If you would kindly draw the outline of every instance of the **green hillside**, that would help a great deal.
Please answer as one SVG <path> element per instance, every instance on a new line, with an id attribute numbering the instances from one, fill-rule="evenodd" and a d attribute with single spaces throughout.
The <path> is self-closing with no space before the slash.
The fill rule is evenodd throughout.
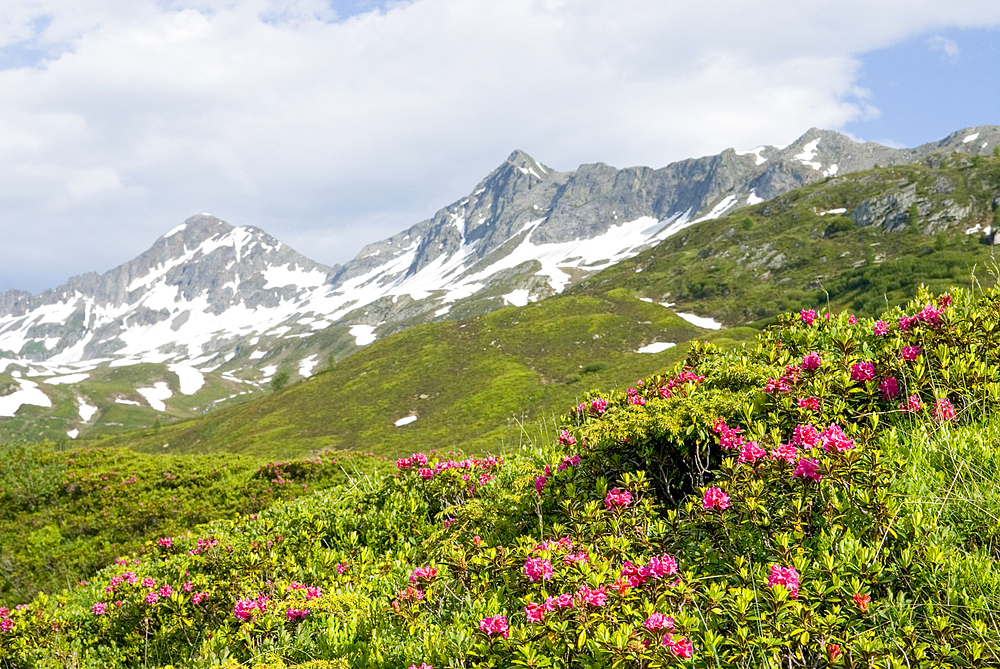
<path id="1" fill-rule="evenodd" d="M 15 610 L 0 609 L 0 662 L 12 667 L 299 667 L 303 669 L 427 667 L 438 669 L 609 669 L 621 667 L 765 668 L 816 667 L 919 669 L 998 666 L 1000 633 L 993 621 L 1000 604 L 1000 543 L 995 520 L 1000 512 L 1000 420 L 995 409 L 1000 395 L 1000 292 L 959 290 L 938 297 L 922 291 L 914 303 L 885 313 L 881 321 L 811 313 L 783 315 L 751 344 L 724 351 L 709 345 L 692 346 L 685 363 L 621 392 L 596 391 L 547 438 L 482 460 L 451 453 L 414 454 L 397 462 L 397 476 L 366 475 L 295 501 L 274 503 L 254 517 L 215 521 L 181 536 L 163 537 L 81 583 Z"/>
<path id="2" fill-rule="evenodd" d="M 164 426 L 159 430 L 108 438 L 97 443 L 157 453 L 229 451 L 283 458 L 324 448 L 369 450 L 392 457 L 417 449 L 446 449 L 459 447 L 471 453 L 494 451 L 504 444 L 515 445 L 526 437 L 523 426 L 561 413 L 591 387 L 620 388 L 683 358 L 686 341 L 707 334 L 660 306 L 636 299 L 623 291 L 612 291 L 602 296 L 556 297 L 522 307 L 505 309 L 477 318 L 420 325 L 380 340 L 309 379 L 273 394 L 188 421 Z M 753 331 L 736 329 L 710 335 L 721 343 L 745 340 Z M 635 353 L 640 347 L 656 342 L 682 344 L 658 354 Z M 397 427 L 395 422 L 413 415 L 414 421 Z"/>

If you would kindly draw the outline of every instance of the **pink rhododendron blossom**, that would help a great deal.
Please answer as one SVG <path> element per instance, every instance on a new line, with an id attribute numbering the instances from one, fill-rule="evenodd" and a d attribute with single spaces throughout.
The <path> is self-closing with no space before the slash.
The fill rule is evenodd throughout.
<path id="1" fill-rule="evenodd" d="M 603 415 L 607 411 L 608 405 L 608 400 L 601 398 L 599 398 L 592 401 L 590 407 L 590 412 L 599 415 Z"/>
<path id="2" fill-rule="evenodd" d="M 192 603 L 196 605 L 208 599 L 208 593 L 204 592 L 197 592 L 192 597 Z"/>
<path id="3" fill-rule="evenodd" d="M 668 634 L 662 639 L 661 644 L 666 647 L 675 656 L 686 659 L 692 657 L 693 653 L 693 647 L 690 641 L 684 636 L 674 639 Z"/>
<path id="4" fill-rule="evenodd" d="M 873 363 L 869 361 L 865 361 L 853 364 L 850 372 L 851 380 L 859 383 L 863 383 L 871 380 L 875 378 L 876 371 Z"/>
<path id="5" fill-rule="evenodd" d="M 578 562 L 588 562 L 589 560 L 588 555 L 583 552 L 578 552 L 576 553 L 568 553 L 563 559 L 563 564 L 568 565 Z"/>
<path id="6" fill-rule="evenodd" d="M 544 605 L 532 602 L 529 602 L 524 608 L 525 615 L 528 623 L 533 624 L 542 624 L 546 610 Z"/>
<path id="7" fill-rule="evenodd" d="M 528 558 L 523 568 L 523 572 L 528 578 L 531 583 L 539 580 L 551 580 L 553 573 L 552 566 L 549 560 L 542 558 Z"/>
<path id="8" fill-rule="evenodd" d="M 193 589 L 193 583 L 189 581 L 187 581 L 180 587 L 182 587 L 182 591 L 186 593 L 190 593 Z"/>
<path id="9" fill-rule="evenodd" d="M 849 315 L 848 322 L 848 323 L 853 325 L 857 323 L 857 318 L 853 315 Z"/>
<path id="10" fill-rule="evenodd" d="M 854 448 L 855 444 L 842 430 L 838 425 L 831 423 L 822 433 L 822 446 L 829 452 L 835 452 L 842 453 Z"/>
<path id="11" fill-rule="evenodd" d="M 317 586 L 311 586 L 306 588 L 305 597 L 304 596 L 305 601 L 309 601 L 313 599 L 319 599 L 322 595 L 321 588 Z"/>
<path id="12" fill-rule="evenodd" d="M 801 321 L 808 325 L 812 325 L 815 320 L 817 315 L 815 310 L 809 309 L 811 310 L 801 310 L 800 315 Z"/>
<path id="13" fill-rule="evenodd" d="M 873 329 L 873 334 L 877 336 L 886 336 L 888 333 L 888 326 L 885 321 L 881 320 L 875 322 Z"/>
<path id="14" fill-rule="evenodd" d="M 932 414 L 935 419 L 939 421 L 950 421 L 956 418 L 956 412 L 951 402 L 947 398 L 942 398 L 937 400 Z"/>
<path id="15" fill-rule="evenodd" d="M 822 361 L 818 353 L 812 352 L 803 357 L 801 367 L 803 370 L 812 371 L 818 369 L 821 365 Z"/>
<path id="16" fill-rule="evenodd" d="M 630 561 L 626 561 L 621 571 L 621 577 L 628 580 L 629 587 L 638 587 L 647 581 L 647 574 L 645 568 L 640 565 L 633 565 Z"/>
<path id="17" fill-rule="evenodd" d="M 509 638 L 509 631 L 507 619 L 505 615 L 499 615 L 482 619 L 479 624 L 479 630 L 489 636 L 499 635 L 505 638 Z"/>
<path id="18" fill-rule="evenodd" d="M 422 663 L 418 668 L 416 665 L 412 665 L 407 669 L 433 669 L 433 666 L 429 665 L 425 663 Z"/>
<path id="19" fill-rule="evenodd" d="M 576 438 L 569 434 L 568 430 L 561 430 L 558 440 L 559 445 L 571 446 L 576 444 Z"/>
<path id="20" fill-rule="evenodd" d="M 730 427 L 726 425 L 722 418 L 718 418 L 713 426 L 713 431 L 719 434 L 719 442 L 721 447 L 727 450 L 741 446 L 744 440 L 740 435 L 741 429 L 737 427 Z"/>
<path id="21" fill-rule="evenodd" d="M 806 398 L 800 398 L 798 401 L 798 406 L 801 408 L 813 411 L 820 411 L 820 400 L 815 397 L 808 397 Z"/>
<path id="22" fill-rule="evenodd" d="M 921 351 L 918 346 L 905 346 L 900 349 L 900 357 L 902 360 L 911 362 L 915 360 L 919 357 Z"/>
<path id="23" fill-rule="evenodd" d="M 627 490 L 621 490 L 618 488 L 614 488 L 613 490 L 608 492 L 606 496 L 606 508 L 609 510 L 627 507 L 632 501 L 631 493 Z"/>
<path id="24" fill-rule="evenodd" d="M 349 571 L 350 567 L 347 563 L 338 563 L 336 566 L 336 571 L 338 575 L 343 575 Z"/>
<path id="25" fill-rule="evenodd" d="M 780 585 L 786 588 L 789 592 L 791 598 L 796 599 L 798 595 L 800 585 L 798 573 L 794 566 L 784 567 L 776 564 L 771 566 L 768 582 L 769 587 Z"/>
<path id="26" fill-rule="evenodd" d="M 890 400 L 888 399 L 893 399 L 899 395 L 899 386 L 897 381 L 894 377 L 890 376 L 882 380 L 879 385 L 879 389 L 882 394 L 883 399 Z"/>
<path id="27" fill-rule="evenodd" d="M 663 578 L 677 573 L 678 566 L 676 560 L 668 554 L 663 554 L 662 556 L 650 558 L 650 562 L 642 571 L 643 575 L 649 578 Z"/>
<path id="28" fill-rule="evenodd" d="M 152 591 L 147 593 L 145 597 L 145 603 L 149 605 L 155 604 L 158 600 L 159 596 L 156 591 Z"/>
<path id="29" fill-rule="evenodd" d="M 541 475 L 535 478 L 535 485 L 536 493 L 540 495 L 543 491 L 547 480 L 547 476 Z"/>
<path id="30" fill-rule="evenodd" d="M 591 589 L 585 586 L 581 586 L 577 592 L 576 598 L 579 602 L 581 607 L 584 606 L 605 607 L 606 603 L 606 594 L 604 586 L 595 589 Z"/>
<path id="31" fill-rule="evenodd" d="M 730 504 L 730 497 L 724 491 L 717 487 L 709 487 L 705 492 L 703 498 L 703 509 L 717 509 L 724 510 L 728 508 Z"/>
<path id="32" fill-rule="evenodd" d="M 11 631 L 14 625 L 14 621 L 10 618 L 4 618 L 0 620 L 0 631 L 7 632 Z"/>
<path id="33" fill-rule="evenodd" d="M 418 474 L 422 479 L 427 480 L 433 478 L 434 474 L 433 470 L 429 468 L 421 468 L 418 470 Z"/>
<path id="34" fill-rule="evenodd" d="M 800 458 L 793 473 L 793 478 L 796 477 L 810 478 L 818 482 L 823 476 L 818 472 L 819 464 L 815 459 L 807 458 Z"/>
<path id="35" fill-rule="evenodd" d="M 647 618 L 643 624 L 646 628 L 652 631 L 664 629 L 673 629 L 675 622 L 673 618 L 658 612 L 655 612 Z"/>
<path id="36" fill-rule="evenodd" d="M 915 413 L 920 411 L 922 407 L 922 403 L 918 395 L 915 394 L 910 396 L 907 400 L 901 403 L 900 408 L 903 412 Z"/>
<path id="37" fill-rule="evenodd" d="M 95 602 L 92 608 L 92 614 L 97 616 L 104 615 L 106 611 L 106 607 L 107 605 L 103 602 Z"/>
<path id="38" fill-rule="evenodd" d="M 432 581 L 436 576 L 438 572 L 437 568 L 429 566 L 414 569 L 409 578 L 410 582 L 415 584 L 419 581 Z"/>
<path id="39" fill-rule="evenodd" d="M 558 466 L 557 471 L 561 472 L 571 466 L 575 467 L 579 465 L 581 461 L 580 455 L 576 454 L 576 455 L 564 457 L 560 465 Z"/>
<path id="40" fill-rule="evenodd" d="M 782 460 L 790 464 L 794 464 L 798 457 L 798 451 L 795 445 L 790 443 L 780 445 L 772 450 L 770 456 L 772 460 Z"/>
<path id="41" fill-rule="evenodd" d="M 145 578 L 144 578 L 142 583 L 144 587 L 149 588 L 155 588 L 155 581 L 153 578 L 147 577 Z"/>
<path id="42" fill-rule="evenodd" d="M 744 444 L 736 461 L 741 464 L 748 463 L 752 464 L 757 460 L 766 456 L 766 451 L 758 445 L 757 441 L 749 441 Z"/>
<path id="43" fill-rule="evenodd" d="M 819 446 L 821 442 L 821 435 L 812 424 L 800 424 L 793 430 L 793 444 L 807 449 Z"/>
<path id="44" fill-rule="evenodd" d="M 170 548 L 172 545 L 172 538 L 160 538 L 157 543 L 160 547 L 165 548 Z"/>
<path id="45" fill-rule="evenodd" d="M 165 585 L 160 588 L 159 593 L 160 597 L 168 597 L 172 596 L 173 592 L 173 588 L 169 585 Z"/>
<path id="46" fill-rule="evenodd" d="M 551 612 L 563 608 L 570 608 L 573 604 L 573 595 L 570 593 L 563 593 L 554 597 L 548 597 L 545 602 L 544 605 L 545 610 Z"/>
<path id="47" fill-rule="evenodd" d="M 286 612 L 286 616 L 288 621 L 293 622 L 301 620 L 308 616 L 311 612 L 310 609 L 303 609 L 289 608 Z"/>

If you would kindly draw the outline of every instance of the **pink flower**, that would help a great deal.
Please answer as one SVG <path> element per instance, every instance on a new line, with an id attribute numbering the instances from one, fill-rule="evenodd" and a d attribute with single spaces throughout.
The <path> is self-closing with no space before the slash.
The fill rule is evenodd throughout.
<path id="1" fill-rule="evenodd" d="M 92 608 L 92 614 L 97 616 L 104 615 L 106 611 L 106 604 L 102 602 L 96 602 Z"/>
<path id="2" fill-rule="evenodd" d="M 530 601 L 524 608 L 525 615 L 527 620 L 530 624 L 540 624 L 543 622 L 543 618 L 546 611 L 544 604 L 538 604 Z"/>
<path id="3" fill-rule="evenodd" d="M 877 336 L 886 336 L 888 333 L 888 327 L 884 320 L 877 320 L 873 327 L 873 334 Z"/>
<path id="4" fill-rule="evenodd" d="M 509 631 L 507 619 L 505 615 L 499 615 L 482 619 L 479 624 L 479 630 L 489 636 L 499 635 L 505 638 L 509 638 Z"/>
<path id="5" fill-rule="evenodd" d="M 818 369 L 821 365 L 822 360 L 817 352 L 812 352 L 803 357 L 801 369 L 810 371 Z"/>
<path id="6" fill-rule="evenodd" d="M 409 468 L 413 464 L 411 458 L 401 458 L 396 461 L 397 468 L 401 470 L 405 470 Z"/>
<path id="7" fill-rule="evenodd" d="M 879 385 L 879 390 L 881 391 L 883 398 L 887 400 L 895 398 L 899 393 L 899 388 L 897 380 L 894 377 L 890 376 L 882 380 Z"/>
<path id="8" fill-rule="evenodd" d="M 842 430 L 838 425 L 832 423 L 822 432 L 822 443 L 824 448 L 829 452 L 837 452 L 842 453 L 854 448 L 855 444 Z"/>
<path id="9" fill-rule="evenodd" d="M 416 583 L 419 581 L 432 581 L 436 576 L 438 572 L 437 568 L 429 566 L 416 568 L 411 574 L 409 579 L 411 583 Z"/>
<path id="10" fill-rule="evenodd" d="M 608 405 L 608 401 L 599 397 L 591 402 L 590 411 L 598 415 L 603 415 L 607 410 Z"/>
<path id="11" fill-rule="evenodd" d="M 182 585 L 182 591 L 186 593 L 188 593 L 192 591 L 193 590 L 193 586 L 192 582 L 188 581 Z"/>
<path id="12" fill-rule="evenodd" d="M 770 456 L 772 460 L 783 460 L 790 464 L 794 464 L 798 457 L 798 451 L 794 444 L 784 444 L 772 449 Z"/>
<path id="13" fill-rule="evenodd" d="M 604 586 L 595 589 L 591 589 L 585 586 L 581 586 L 577 592 L 577 599 L 581 606 L 587 606 L 604 607 L 606 604 L 606 594 Z"/>
<path id="14" fill-rule="evenodd" d="M 0 631 L 8 632 L 8 631 L 12 630 L 14 625 L 14 621 L 10 618 L 4 618 L 0 620 Z"/>
<path id="15" fill-rule="evenodd" d="M 242 599 L 238 600 L 234 608 L 234 616 L 245 622 L 250 620 L 253 616 L 255 611 L 265 612 L 268 599 L 260 594 L 257 599 Z"/>
<path id="16" fill-rule="evenodd" d="M 800 319 L 807 325 L 812 325 L 816 318 L 816 310 L 800 310 Z"/>
<path id="17" fill-rule="evenodd" d="M 576 439 L 569 434 L 568 430 L 561 430 L 558 440 L 559 445 L 571 446 L 576 444 Z"/>
<path id="18" fill-rule="evenodd" d="M 933 417 L 939 421 L 950 421 L 956 418 L 956 412 L 951 402 L 945 398 L 938 399 L 933 410 Z"/>
<path id="19" fill-rule="evenodd" d="M 156 591 L 152 591 L 147 593 L 145 597 L 145 603 L 149 605 L 155 604 L 158 600 L 159 596 Z"/>
<path id="20" fill-rule="evenodd" d="M 204 601 L 208 598 L 208 593 L 202 592 L 197 592 L 192 597 L 192 603 L 196 605 Z"/>
<path id="21" fill-rule="evenodd" d="M 730 427 L 726 425 L 722 418 L 718 418 L 713 426 L 713 431 L 719 434 L 719 442 L 722 447 L 727 450 L 741 446 L 743 443 L 743 439 L 740 435 L 741 429 L 737 427 Z"/>
<path id="22" fill-rule="evenodd" d="M 848 323 L 851 324 L 855 324 L 857 323 L 857 319 L 854 315 L 850 315 L 848 319 Z"/>
<path id="23" fill-rule="evenodd" d="M 338 575 L 343 575 L 349 571 L 350 567 L 347 563 L 338 563 L 336 566 L 336 571 Z"/>
<path id="24" fill-rule="evenodd" d="M 143 586 L 147 588 L 155 588 L 155 581 L 153 578 L 147 577 L 143 579 Z"/>
<path id="25" fill-rule="evenodd" d="M 730 497 L 724 491 L 717 487 L 709 487 L 705 492 L 703 498 L 703 509 L 711 509 L 716 508 L 722 510 L 728 509 L 730 502 Z"/>
<path id="26" fill-rule="evenodd" d="M 814 397 L 810 397 L 806 398 L 802 398 L 798 400 L 798 406 L 801 408 L 813 411 L 820 411 L 820 402 L 818 398 Z"/>
<path id="27" fill-rule="evenodd" d="M 307 588 L 306 587 L 305 601 L 311 601 L 309 600 L 320 598 L 322 595 L 320 587 L 316 586 L 312 586 Z"/>
<path id="28" fill-rule="evenodd" d="M 630 492 L 626 490 L 621 490 L 617 487 L 606 494 L 606 506 L 607 510 L 618 509 L 626 507 L 632 502 L 632 497 Z"/>
<path id="29" fill-rule="evenodd" d="M 769 588 L 780 585 L 786 588 L 789 592 L 791 598 L 797 599 L 800 585 L 798 573 L 794 566 L 784 567 L 776 564 L 771 567 L 768 583 Z"/>
<path id="30" fill-rule="evenodd" d="M 587 554 L 583 552 L 578 552 L 567 554 L 563 559 L 563 563 L 567 565 L 577 562 L 587 562 L 588 558 Z"/>
<path id="31" fill-rule="evenodd" d="M 675 622 L 673 618 L 658 612 L 655 612 L 649 616 L 643 624 L 648 629 L 652 631 L 663 629 L 673 629 Z"/>
<path id="32" fill-rule="evenodd" d="M 523 568 L 523 573 L 528 577 L 529 581 L 534 582 L 540 580 L 551 580 L 553 573 L 552 566 L 549 560 L 542 558 L 529 558 L 526 562 Z"/>
<path id="33" fill-rule="evenodd" d="M 908 361 L 912 361 L 916 360 L 919 355 L 921 351 L 919 347 L 915 346 L 905 346 L 900 349 L 900 356 L 902 360 Z"/>
<path id="34" fill-rule="evenodd" d="M 874 379 L 876 371 L 873 363 L 869 361 L 865 361 L 854 364 L 851 368 L 850 376 L 853 381 L 861 383 Z"/>
<path id="35" fill-rule="evenodd" d="M 793 444 L 805 448 L 813 448 L 819 446 L 821 442 L 821 436 L 812 424 L 800 424 L 793 430 Z"/>
<path id="36" fill-rule="evenodd" d="M 309 615 L 311 611 L 308 609 L 303 609 L 289 608 L 286 612 L 286 616 L 288 621 L 293 622 L 303 619 Z"/>
<path id="37" fill-rule="evenodd" d="M 815 459 L 807 458 L 801 458 L 798 462 L 793 474 L 793 478 L 797 477 L 810 478 L 818 482 L 823 476 L 818 472 L 819 464 Z"/>
<path id="38" fill-rule="evenodd" d="M 163 548 L 170 548 L 172 545 L 172 538 L 159 538 L 158 541 L 158 545 Z"/>
<path id="39" fill-rule="evenodd" d="M 427 465 L 429 460 L 427 455 L 423 453 L 417 453 L 411 456 L 413 464 L 423 467 Z"/>
<path id="40" fill-rule="evenodd" d="M 920 411 L 922 404 L 918 395 L 915 394 L 910 396 L 907 400 L 901 403 L 900 409 L 905 412 L 915 413 Z"/>
<path id="41" fill-rule="evenodd" d="M 432 666 L 425 663 L 422 663 L 418 668 L 416 665 L 412 665 L 407 669 L 433 669 L 433 667 Z"/>
<path id="42" fill-rule="evenodd" d="M 555 597 L 548 597 L 545 602 L 544 605 L 545 610 L 550 612 L 560 608 L 568 608 L 572 606 L 573 602 L 573 597 L 571 593 L 564 593 Z"/>
<path id="43" fill-rule="evenodd" d="M 576 455 L 564 457 L 561 463 L 558 468 L 560 472 L 566 469 L 571 466 L 575 467 L 579 465 L 581 461 L 580 457 L 577 453 Z"/>
<path id="44" fill-rule="evenodd" d="M 753 463 L 758 459 L 766 456 L 764 449 L 760 447 L 756 441 L 749 441 L 744 444 L 737 459 L 737 463 Z"/>
<path id="45" fill-rule="evenodd" d="M 419 475 L 422 479 L 427 480 L 431 479 L 434 475 L 434 471 L 429 468 L 421 468 L 417 471 Z"/>
<path id="46" fill-rule="evenodd" d="M 661 645 L 667 647 L 670 652 L 677 657 L 686 658 L 692 657 L 693 653 L 693 647 L 690 641 L 685 637 L 680 637 L 675 640 L 668 634 L 661 640 Z"/>
<path id="47" fill-rule="evenodd" d="M 544 475 L 541 475 L 535 478 L 535 485 L 536 493 L 540 495 L 543 491 L 548 478 Z"/>
<path id="48" fill-rule="evenodd" d="M 641 570 L 643 576 L 649 578 L 662 578 L 677 573 L 678 566 L 676 560 L 668 554 L 661 555 L 663 556 L 650 558 L 649 564 Z"/>
<path id="49" fill-rule="evenodd" d="M 159 595 L 163 597 L 168 597 L 172 596 L 173 592 L 173 588 L 169 585 L 163 585 L 159 591 Z"/>

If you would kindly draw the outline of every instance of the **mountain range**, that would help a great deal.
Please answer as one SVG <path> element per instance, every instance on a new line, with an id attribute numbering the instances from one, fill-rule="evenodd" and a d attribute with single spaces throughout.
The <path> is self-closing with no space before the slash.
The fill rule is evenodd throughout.
<path id="1" fill-rule="evenodd" d="M 956 153 L 974 156 L 990 155 L 1000 143 L 1000 127 L 986 126 L 960 130 L 939 141 L 906 150 L 858 142 L 835 132 L 812 129 L 787 147 L 765 146 L 677 162 L 660 169 L 641 167 L 618 169 L 598 162 L 567 172 L 556 171 L 517 150 L 461 199 L 397 235 L 369 245 L 344 266 L 327 266 L 304 257 L 256 227 L 235 227 L 207 214 L 195 215 L 158 239 L 146 253 L 103 274 L 87 273 L 38 295 L 13 290 L 0 294 L 0 415 L 12 416 L 65 403 L 76 406 L 79 421 L 66 433 L 75 438 L 100 411 L 108 424 L 105 407 L 166 411 L 168 399 L 175 415 L 201 413 L 226 400 L 257 392 L 286 371 L 304 378 L 380 338 L 424 322 L 479 316 L 509 305 L 522 306 L 557 293 L 677 235 L 696 223 L 721 217 L 741 207 L 766 202 L 802 186 L 841 179 L 847 174 L 876 167 L 939 162 Z M 888 232 L 914 202 L 904 192 L 822 212 L 847 217 L 857 226 L 879 225 Z M 730 310 L 714 314 L 730 326 L 751 320 L 753 315 Z M 680 315 L 696 325 L 718 328 L 723 323 L 689 314 Z M 100 385 L 101 400 L 82 390 L 87 383 Z M 657 296 L 673 302 L 677 291 Z"/>

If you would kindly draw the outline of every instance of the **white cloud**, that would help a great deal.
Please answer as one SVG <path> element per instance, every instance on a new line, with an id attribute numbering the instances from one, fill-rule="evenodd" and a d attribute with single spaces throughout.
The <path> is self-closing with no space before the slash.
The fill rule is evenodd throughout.
<path id="1" fill-rule="evenodd" d="M 1 281 L 35 290 L 57 284 L 71 274 L 108 268 L 133 256 L 190 214 L 208 210 L 236 224 L 256 224 L 322 262 L 345 261 L 365 243 L 399 230 L 463 195 L 512 150 L 520 147 L 556 169 L 571 169 L 582 162 L 661 166 L 673 160 L 765 143 L 784 144 L 811 126 L 835 128 L 877 112 L 857 87 L 860 53 L 946 28 L 997 24 L 1000 6 L 986 1 L 791 2 L 596 0 L 412 0 L 346 18 L 321 0 L 93 0 L 7 0 L 0 24 L 0 47 L 42 55 L 33 65 L 0 70 L 0 214 L 5 242 L 0 253 Z"/>
<path id="2" fill-rule="evenodd" d="M 955 41 L 940 35 L 935 35 L 926 42 L 932 51 L 938 51 L 942 52 L 943 56 L 949 60 L 956 60 L 960 53 L 960 49 Z"/>

